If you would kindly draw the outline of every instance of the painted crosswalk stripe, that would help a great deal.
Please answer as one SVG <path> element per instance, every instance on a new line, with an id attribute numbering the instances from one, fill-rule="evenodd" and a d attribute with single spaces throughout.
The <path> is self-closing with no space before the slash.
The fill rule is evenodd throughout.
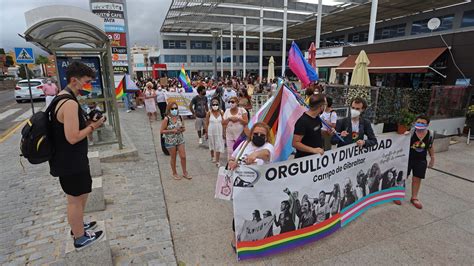
<path id="1" fill-rule="evenodd" d="M 20 110 L 22 109 L 20 108 L 12 108 L 14 109 L 10 109 L 2 113 L 0 113 L 0 120 L 2 120 L 7 117 L 15 113 Z"/>
<path id="2" fill-rule="evenodd" d="M 19 122 L 29 118 L 32 116 L 32 112 L 30 108 L 29 110 L 25 112 L 14 120 L 12 121 L 16 122 Z M 45 108 L 35 108 L 35 111 L 43 111 L 47 108 L 43 107 Z"/>

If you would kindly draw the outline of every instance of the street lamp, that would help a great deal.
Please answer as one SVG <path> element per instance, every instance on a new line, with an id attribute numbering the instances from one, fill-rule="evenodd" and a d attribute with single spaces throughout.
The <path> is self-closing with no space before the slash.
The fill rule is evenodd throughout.
<path id="1" fill-rule="evenodd" d="M 217 79 L 217 37 L 219 37 L 220 33 L 218 30 L 213 30 L 211 31 L 213 39 L 214 53 L 214 60 L 213 58 L 214 65 L 214 69 L 213 73 L 214 79 L 218 80 Z"/>

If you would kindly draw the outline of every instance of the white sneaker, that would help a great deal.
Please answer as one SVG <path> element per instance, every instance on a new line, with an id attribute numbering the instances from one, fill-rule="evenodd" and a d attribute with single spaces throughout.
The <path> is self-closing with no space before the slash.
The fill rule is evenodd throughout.
<path id="1" fill-rule="evenodd" d="M 132 110 L 131 111 L 130 109 L 126 111 L 126 113 L 130 113 Z"/>
<path id="2" fill-rule="evenodd" d="M 197 143 L 202 144 L 203 144 L 203 139 L 201 138 L 199 138 L 199 142 Z"/>

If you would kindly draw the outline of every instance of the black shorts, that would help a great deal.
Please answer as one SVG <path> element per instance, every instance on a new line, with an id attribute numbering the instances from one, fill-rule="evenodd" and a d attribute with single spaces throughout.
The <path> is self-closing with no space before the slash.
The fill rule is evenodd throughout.
<path id="1" fill-rule="evenodd" d="M 67 195 L 74 196 L 78 196 L 92 192 L 92 179 L 91 175 L 89 171 L 81 173 L 72 175 L 64 175 L 59 177 L 60 184 L 63 190 Z"/>
<path id="2" fill-rule="evenodd" d="M 427 161 L 425 160 L 409 160 L 408 167 L 408 177 L 412 171 L 413 173 L 412 175 L 421 179 L 424 179 L 426 174 L 427 165 Z"/>

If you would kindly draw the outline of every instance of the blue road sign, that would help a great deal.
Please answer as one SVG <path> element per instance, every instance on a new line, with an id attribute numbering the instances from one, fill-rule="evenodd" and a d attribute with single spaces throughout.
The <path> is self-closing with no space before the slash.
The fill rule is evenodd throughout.
<path id="1" fill-rule="evenodd" d="M 16 48 L 18 47 L 14 48 L 15 52 L 16 62 L 19 64 L 31 64 L 35 62 L 35 60 L 33 50 L 32 48 Z"/>

